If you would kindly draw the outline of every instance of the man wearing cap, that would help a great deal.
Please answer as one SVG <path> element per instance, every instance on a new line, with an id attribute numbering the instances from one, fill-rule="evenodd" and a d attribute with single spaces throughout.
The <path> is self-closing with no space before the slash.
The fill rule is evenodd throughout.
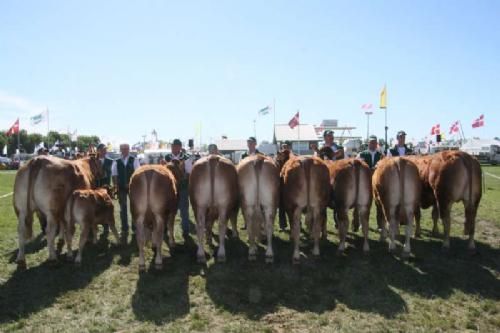
<path id="1" fill-rule="evenodd" d="M 113 162 L 111 169 L 111 174 L 115 188 L 117 188 L 118 198 L 120 206 L 121 229 L 123 237 L 127 235 L 129 230 L 128 219 L 128 211 L 127 204 L 130 179 L 135 170 L 137 170 L 140 166 L 139 161 L 129 154 L 130 152 L 130 146 L 127 144 L 121 144 L 120 147 L 121 157 Z M 131 225 L 134 232 L 135 230 L 135 225 Z"/>
<path id="2" fill-rule="evenodd" d="M 256 149 L 257 141 L 255 137 L 250 137 L 247 139 L 247 143 L 248 151 L 242 154 L 241 159 L 243 160 L 244 158 L 258 154 L 260 154 L 260 152 Z"/>
<path id="3" fill-rule="evenodd" d="M 208 147 L 208 153 L 211 154 L 217 155 L 221 155 L 218 150 L 218 148 L 216 144 L 209 144 Z"/>
<path id="4" fill-rule="evenodd" d="M 181 217 L 181 224 L 183 232 L 183 237 L 185 238 L 189 236 L 189 193 L 188 195 L 189 176 L 192 170 L 193 162 L 191 157 L 186 153 L 182 149 L 182 143 L 180 139 L 174 139 L 172 143 L 171 149 L 171 153 L 167 154 L 165 157 L 166 162 L 170 162 L 173 160 L 180 160 L 184 161 L 185 173 L 184 177 L 180 183 L 179 190 L 179 209 Z"/>
<path id="5" fill-rule="evenodd" d="M 332 160 L 336 160 L 343 159 L 344 157 L 344 151 L 342 146 L 337 145 L 334 141 L 334 132 L 331 130 L 325 130 L 323 134 L 324 142 L 325 142 L 322 148 L 327 147 L 331 148 L 334 153 L 334 156 Z"/>
<path id="6" fill-rule="evenodd" d="M 111 180 L 113 160 L 108 157 L 107 156 L 107 148 L 105 144 L 101 143 L 97 146 L 97 158 L 100 160 L 102 168 L 103 174 L 102 172 L 103 176 L 101 179 L 97 179 L 96 182 L 96 187 L 97 187 L 111 186 Z"/>
<path id="7" fill-rule="evenodd" d="M 398 142 L 394 147 L 394 148 L 389 150 L 387 155 L 390 156 L 400 156 L 413 155 L 413 151 L 409 148 L 406 146 L 405 141 L 406 133 L 402 130 L 397 133 L 397 138 Z"/>
<path id="8" fill-rule="evenodd" d="M 364 160 L 372 170 L 376 167 L 377 163 L 383 158 L 383 156 L 381 152 L 377 150 L 378 146 L 377 142 L 377 138 L 374 134 L 369 137 L 368 149 L 363 151 L 358 154 L 357 158 Z"/>

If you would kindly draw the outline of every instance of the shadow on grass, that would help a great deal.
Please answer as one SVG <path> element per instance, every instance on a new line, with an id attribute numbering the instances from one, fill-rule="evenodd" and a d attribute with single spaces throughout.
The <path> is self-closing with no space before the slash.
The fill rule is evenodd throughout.
<path id="1" fill-rule="evenodd" d="M 46 236 L 41 233 L 40 233 L 25 245 L 25 253 L 26 255 L 35 253 L 40 251 L 45 248 L 46 248 L 47 244 L 47 242 L 45 237 Z M 16 262 L 18 251 L 18 249 L 14 249 L 16 250 L 11 251 L 7 254 L 9 257 L 8 262 L 12 263 Z"/>
<path id="2" fill-rule="evenodd" d="M 119 251 L 119 248 L 113 247 L 108 248 L 107 244 L 86 247 L 82 265 L 78 268 L 73 262 L 65 262 L 64 256 L 60 256 L 58 261 L 55 263 L 44 262 L 37 266 L 23 271 L 17 269 L 7 281 L 0 286 L 0 323 L 18 320 L 32 315 L 32 314 L 52 305 L 59 297 L 72 290 L 76 290 L 84 288 L 97 276 L 109 268 L 112 262 L 115 251 Z M 91 260 L 86 260 L 86 258 L 94 258 Z"/>
<path id="3" fill-rule="evenodd" d="M 388 318 L 393 318 L 401 313 L 407 312 L 407 306 L 399 291 L 415 293 L 424 298 L 434 297 L 449 298 L 457 289 L 466 294 L 471 294 L 494 300 L 500 300 L 500 283 L 491 270 L 498 272 L 499 250 L 481 242 L 476 242 L 479 255 L 469 257 L 466 250 L 467 241 L 455 238 L 452 241 L 452 251 L 448 256 L 441 252 L 441 241 L 436 239 L 412 239 L 413 252 L 417 255 L 407 260 L 402 260 L 399 254 L 393 256 L 387 252 L 387 244 L 370 240 L 371 253 L 367 255 L 362 254 L 362 236 L 349 234 L 348 241 L 351 245 L 343 256 L 336 256 L 337 245 L 329 241 L 323 241 L 321 245 L 322 254 L 319 259 L 311 258 L 311 243 L 307 242 L 302 250 L 307 257 L 302 259 L 300 265 L 295 266 L 291 264 L 292 244 L 279 238 L 274 238 L 275 264 L 264 264 L 264 250 L 260 248 L 258 260 L 252 263 L 247 261 L 247 249 L 243 250 L 241 244 L 228 243 L 227 253 L 229 260 L 232 253 L 236 252 L 235 258 L 224 264 L 214 264 L 207 269 L 206 291 L 215 304 L 232 313 L 243 314 L 253 320 L 258 320 L 267 314 L 275 312 L 279 306 L 301 311 L 306 311 L 320 314 L 334 309 L 339 302 L 354 310 L 378 314 Z"/>
<path id="4" fill-rule="evenodd" d="M 137 283 L 136 289 L 131 302 L 133 312 L 137 320 L 152 322 L 157 325 L 162 325 L 175 320 L 188 314 L 190 309 L 188 292 L 189 276 L 200 275 L 200 268 L 196 263 L 196 246 L 192 238 L 188 237 L 184 244 L 177 244 L 176 248 L 172 251 L 170 257 L 164 258 L 163 263 L 163 268 L 160 272 L 154 269 L 154 257 L 148 265 L 148 271 L 140 274 Z"/>
<path id="5" fill-rule="evenodd" d="M 351 308 L 378 313 L 387 317 L 392 317 L 399 313 L 406 311 L 406 305 L 402 298 L 389 288 L 384 279 L 380 279 L 370 271 L 371 267 L 370 262 L 359 253 L 351 253 L 348 258 L 330 258 L 337 248 L 332 242 L 324 241 L 321 245 L 322 254 L 320 259 L 302 258 L 300 265 L 291 265 L 292 244 L 279 238 L 274 238 L 275 264 L 264 264 L 264 252 L 261 247 L 256 263 L 246 261 L 247 252 L 242 253 L 237 260 L 230 260 L 225 264 L 215 264 L 208 268 L 206 288 L 208 294 L 215 303 L 230 312 L 243 314 L 253 320 L 258 320 L 267 314 L 275 312 L 279 306 L 289 308 L 302 312 L 306 311 L 320 314 L 334 309 L 339 302 L 344 303 Z M 302 250 L 308 257 L 311 252 L 311 245 L 307 244 Z M 233 252 L 234 244 L 228 244 L 227 255 Z"/>

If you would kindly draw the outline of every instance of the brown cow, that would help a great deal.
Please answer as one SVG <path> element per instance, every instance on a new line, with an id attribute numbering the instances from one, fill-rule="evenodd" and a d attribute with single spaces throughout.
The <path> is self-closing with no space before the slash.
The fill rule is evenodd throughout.
<path id="1" fill-rule="evenodd" d="M 451 219 L 450 217 L 451 207 L 454 202 L 462 201 L 465 209 L 465 217 L 464 234 L 469 236 L 468 250 L 475 253 L 474 232 L 475 234 L 475 220 L 479 203 L 482 195 L 482 171 L 479 162 L 467 153 L 458 151 L 444 151 L 434 156 L 430 162 L 429 171 L 429 183 L 433 190 L 436 199 L 439 212 L 444 228 L 444 234 L 443 249 L 448 251 L 450 244 L 450 229 Z"/>
<path id="2" fill-rule="evenodd" d="M 322 160 L 316 157 L 306 156 L 302 156 L 296 157 L 292 155 L 284 165 L 281 171 L 281 176 L 283 180 L 282 196 L 283 202 L 283 206 L 291 222 L 292 230 L 292 236 L 294 243 L 293 262 L 298 263 L 300 259 L 299 243 L 300 239 L 300 218 L 304 210 L 306 213 L 306 220 L 311 221 L 314 242 L 313 255 L 317 256 L 320 254 L 319 245 L 320 232 L 322 227 L 326 222 L 326 209 L 330 195 L 329 176 L 328 168 Z M 281 160 L 280 155 L 277 160 Z"/>
<path id="3" fill-rule="evenodd" d="M 171 249 L 175 246 L 174 235 L 174 221 L 178 206 L 178 183 L 183 176 L 184 165 L 182 161 L 171 162 L 166 165 L 146 165 L 142 166 L 135 171 L 131 178 L 129 187 L 131 211 L 132 217 L 136 227 L 136 238 L 139 251 L 139 271 L 145 270 L 144 248 L 146 241 L 152 239 L 153 246 L 155 250 L 155 269 L 162 269 L 163 258 L 161 251 L 164 233 L 165 223 L 167 223 L 168 233 L 168 244 Z"/>
<path id="4" fill-rule="evenodd" d="M 364 237 L 363 252 L 369 252 L 368 235 L 369 214 L 372 200 L 371 170 L 365 162 L 357 159 L 351 158 L 331 162 L 327 162 L 330 173 L 330 180 L 332 188 L 332 199 L 330 203 L 338 222 L 339 234 L 340 241 L 338 250 L 338 254 L 342 254 L 345 249 L 345 241 L 349 225 L 348 212 L 351 207 L 355 209 L 355 217 L 361 220 L 362 229 Z"/>
<path id="5" fill-rule="evenodd" d="M 420 208 L 426 209 L 432 206 L 432 213 L 433 227 L 432 232 L 433 236 L 438 236 L 438 226 L 439 212 L 437 206 L 437 202 L 435 198 L 433 190 L 429 182 L 429 171 L 430 163 L 432 159 L 435 155 L 424 155 L 422 156 L 405 156 L 405 158 L 411 160 L 417 167 L 419 171 L 419 174 L 422 185 L 422 191 L 421 195 Z M 421 209 L 417 209 L 415 212 L 415 221 L 416 225 L 415 232 L 415 237 L 421 237 L 421 228 L 420 224 L 421 220 Z"/>
<path id="6" fill-rule="evenodd" d="M 14 187 L 13 204 L 18 220 L 19 249 L 17 260 L 19 267 L 25 267 L 25 242 L 32 237 L 33 212 L 37 211 L 47 218 L 47 241 L 49 252 L 49 260 L 56 260 L 54 241 L 58 227 L 63 232 L 67 243 L 71 236 L 69 230 L 65 228 L 64 217 L 66 202 L 75 189 L 91 189 L 95 179 L 101 177 L 102 168 L 98 159 L 92 156 L 74 161 L 70 161 L 51 156 L 40 156 L 36 157 L 26 164 L 16 175 Z"/>
<path id="7" fill-rule="evenodd" d="M 382 209 L 385 221 L 379 226 L 382 228 L 381 235 L 384 240 L 386 236 L 386 224 L 389 223 L 390 233 L 389 251 L 394 251 L 396 246 L 395 243 L 395 237 L 399 230 L 399 221 L 406 222 L 406 237 L 403 252 L 403 257 L 408 257 L 411 252 L 410 240 L 412 233 L 413 220 L 415 212 L 419 209 L 422 185 L 419 176 L 418 169 L 414 163 L 407 159 L 399 157 L 393 158 L 386 158 L 380 161 L 372 177 L 372 183 L 374 196 L 378 206 Z"/>
<path id="8" fill-rule="evenodd" d="M 75 190 L 68 200 L 66 206 L 65 218 L 67 223 L 67 227 L 71 234 L 71 238 L 68 244 L 68 258 L 71 258 L 71 252 L 72 240 L 75 229 L 75 223 L 79 224 L 81 229 L 78 254 L 75 259 L 75 263 L 80 264 L 82 259 L 82 253 L 88 237 L 89 232 L 92 228 L 93 244 L 97 243 L 97 224 L 109 225 L 112 232 L 118 243 L 119 237 L 115 226 L 114 211 L 113 203 L 107 188 L 99 188 L 95 190 Z"/>
<path id="9" fill-rule="evenodd" d="M 255 155 L 244 159 L 237 167 L 241 209 L 244 216 L 248 231 L 249 241 L 249 260 L 255 260 L 257 248 L 256 239 L 260 234 L 263 228 L 267 235 L 267 239 L 266 262 L 273 262 L 272 236 L 273 236 L 274 221 L 279 200 L 279 183 L 280 179 L 278 167 L 271 158 L 260 155 Z"/>
<path id="10" fill-rule="evenodd" d="M 217 255 L 218 261 L 223 262 L 226 258 L 224 242 L 225 238 L 228 218 L 234 215 L 238 208 L 238 178 L 236 168 L 231 161 L 221 156 L 212 154 L 198 160 L 194 165 L 190 175 L 189 186 L 189 192 L 191 204 L 196 218 L 198 245 L 197 256 L 198 262 L 206 262 L 204 247 L 204 238 L 206 231 L 212 229 L 207 224 L 211 216 L 218 216 L 219 222 L 219 247 Z M 233 229 L 237 231 L 236 219 L 234 219 Z"/>

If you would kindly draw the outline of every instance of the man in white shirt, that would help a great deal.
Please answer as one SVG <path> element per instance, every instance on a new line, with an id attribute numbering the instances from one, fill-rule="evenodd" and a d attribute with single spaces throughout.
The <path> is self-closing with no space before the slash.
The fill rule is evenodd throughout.
<path id="1" fill-rule="evenodd" d="M 398 143 L 395 145 L 393 149 L 389 149 L 387 155 L 388 156 L 400 156 L 413 155 L 413 151 L 409 148 L 407 146 L 405 143 L 406 133 L 402 130 L 397 133 L 397 137 Z"/>
<path id="2" fill-rule="evenodd" d="M 129 154 L 130 152 L 130 148 L 128 144 L 121 144 L 120 147 L 121 157 L 113 162 L 111 169 L 111 173 L 115 187 L 117 188 L 118 198 L 120 206 L 121 229 L 123 237 L 127 235 L 129 230 L 128 219 L 128 211 L 127 204 L 130 179 L 135 170 L 137 170 L 140 166 L 139 161 Z M 135 225 L 132 224 L 132 230 L 135 231 Z"/>

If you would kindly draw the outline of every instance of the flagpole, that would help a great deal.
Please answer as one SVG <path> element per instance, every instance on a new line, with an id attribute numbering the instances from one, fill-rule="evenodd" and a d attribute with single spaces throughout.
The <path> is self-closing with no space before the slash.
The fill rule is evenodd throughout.
<path id="1" fill-rule="evenodd" d="M 297 126 L 298 126 L 298 155 L 300 155 L 301 150 L 299 149 L 301 149 L 300 145 L 301 147 L 300 140 L 300 120 L 299 121 L 299 122 Z M 298 109 L 297 114 L 299 114 L 300 110 L 299 111 Z M 299 120 L 300 118 L 300 117 L 299 115 Z"/>
<path id="2" fill-rule="evenodd" d="M 273 98 L 273 113 L 274 117 L 273 124 L 273 144 L 277 143 L 275 142 L 274 142 L 276 137 L 275 134 L 276 117 L 276 107 L 275 98 Z"/>
<path id="3" fill-rule="evenodd" d="M 384 108 L 385 112 L 385 152 L 387 155 L 388 146 L 388 144 L 387 139 L 388 141 L 387 134 L 388 130 L 387 121 L 387 106 Z"/>
<path id="4" fill-rule="evenodd" d="M 17 148 L 19 155 L 20 153 L 20 126 L 18 121 L 17 136 Z"/>
<path id="5" fill-rule="evenodd" d="M 463 128 L 460 121 L 459 122 L 460 128 L 462 137 L 465 142 L 466 140 L 465 135 L 463 131 Z"/>
<path id="6" fill-rule="evenodd" d="M 254 138 L 257 139 L 256 132 L 256 118 L 254 118 L 253 123 L 254 127 L 253 125 L 254 129 Z"/>

